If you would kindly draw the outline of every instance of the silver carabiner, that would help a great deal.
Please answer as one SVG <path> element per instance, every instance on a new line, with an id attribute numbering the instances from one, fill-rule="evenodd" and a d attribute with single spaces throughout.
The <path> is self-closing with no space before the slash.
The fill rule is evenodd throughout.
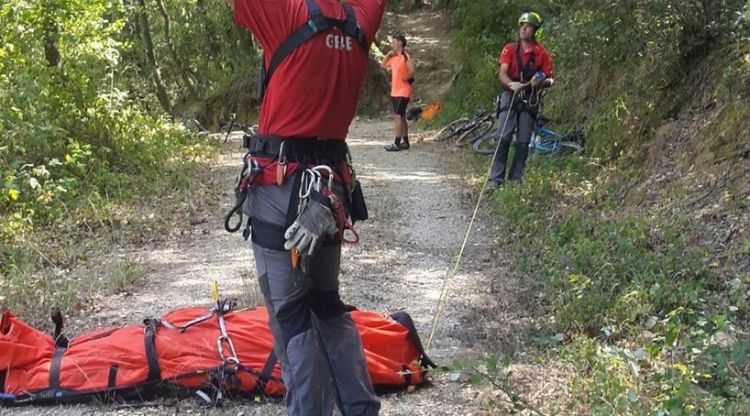
<path id="1" fill-rule="evenodd" d="M 318 175 L 318 185 L 316 189 L 320 192 L 322 189 L 322 175 L 321 171 L 325 171 L 328 175 L 328 182 L 327 186 L 330 191 L 332 188 L 334 177 L 334 172 L 332 168 L 326 165 L 319 165 L 312 168 Z"/>

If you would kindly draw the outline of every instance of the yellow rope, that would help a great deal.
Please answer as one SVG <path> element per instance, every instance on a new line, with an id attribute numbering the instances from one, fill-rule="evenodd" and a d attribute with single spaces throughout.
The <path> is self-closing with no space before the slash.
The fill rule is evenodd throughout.
<path id="1" fill-rule="evenodd" d="M 489 181 L 489 177 L 491 173 L 492 165 L 499 150 L 501 140 L 511 113 L 510 109 L 513 105 L 517 92 L 514 92 L 510 102 L 510 106 L 506 112 L 506 118 L 500 131 L 497 145 L 493 156 L 490 160 L 490 164 L 475 207 L 466 231 L 464 239 L 456 259 L 454 267 L 452 271 L 448 270 L 444 278 L 438 305 L 437 312 L 433 319 L 430 334 L 426 344 L 425 352 L 429 352 L 430 347 L 435 336 L 438 324 L 442 316 L 446 298 L 448 293 L 449 283 L 456 275 L 460 267 L 460 263 L 470 236 L 482 200 Z"/>

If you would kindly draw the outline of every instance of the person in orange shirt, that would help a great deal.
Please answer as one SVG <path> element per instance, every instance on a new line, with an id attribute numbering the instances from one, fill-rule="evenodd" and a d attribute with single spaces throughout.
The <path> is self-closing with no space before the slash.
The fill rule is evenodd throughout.
<path id="1" fill-rule="evenodd" d="M 382 67 L 391 72 L 392 83 L 391 84 L 391 98 L 393 107 L 395 131 L 396 135 L 394 143 L 384 147 L 388 151 L 397 151 L 409 149 L 408 126 L 405 115 L 407 105 L 412 97 L 414 77 L 414 67 L 410 55 L 405 51 L 406 39 L 403 35 L 397 35 L 392 38 L 391 45 L 391 49 L 382 61 Z"/>

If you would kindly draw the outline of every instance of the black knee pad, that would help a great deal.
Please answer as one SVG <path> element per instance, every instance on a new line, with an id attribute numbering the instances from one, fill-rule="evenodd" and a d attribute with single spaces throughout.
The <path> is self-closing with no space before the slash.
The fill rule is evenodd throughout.
<path id="1" fill-rule="evenodd" d="M 340 298 L 338 290 L 327 290 L 327 291 L 311 289 L 309 293 L 310 303 L 310 307 L 319 319 L 326 320 L 341 315 L 347 311 L 346 307 Z"/>
<path id="2" fill-rule="evenodd" d="M 284 340 L 285 345 L 288 345 L 289 341 L 297 335 L 310 329 L 312 326 L 308 299 L 305 296 L 300 299 L 288 302 L 276 313 L 276 318 L 279 324 Z"/>

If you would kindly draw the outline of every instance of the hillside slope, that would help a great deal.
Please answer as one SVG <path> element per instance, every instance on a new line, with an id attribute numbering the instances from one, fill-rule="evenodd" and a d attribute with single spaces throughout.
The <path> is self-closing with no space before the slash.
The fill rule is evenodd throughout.
<path id="1" fill-rule="evenodd" d="M 747 414 L 750 410 L 750 220 L 750 36 L 750 13 L 746 1 L 696 2 L 611 2 L 605 9 L 596 1 L 533 2 L 525 5 L 496 4 L 488 0 L 465 1 L 445 2 L 454 27 L 454 42 L 462 67 L 453 88 L 446 94 L 446 120 L 489 104 L 497 92 L 495 57 L 504 43 L 514 40 L 517 15 L 528 9 L 539 11 L 546 19 L 540 39 L 555 56 L 557 85 L 547 95 L 545 113 L 554 120 L 554 129 L 585 132 L 587 156 L 579 158 L 531 158 L 524 183 L 493 193 L 490 203 L 511 236 L 499 242 L 506 252 L 514 253 L 518 268 L 539 284 L 538 309 L 554 318 L 546 329 L 557 342 L 546 343 L 556 356 L 568 362 L 579 377 L 571 386 L 571 408 L 580 414 Z M 485 173 L 487 160 L 477 158 L 474 173 Z"/>

